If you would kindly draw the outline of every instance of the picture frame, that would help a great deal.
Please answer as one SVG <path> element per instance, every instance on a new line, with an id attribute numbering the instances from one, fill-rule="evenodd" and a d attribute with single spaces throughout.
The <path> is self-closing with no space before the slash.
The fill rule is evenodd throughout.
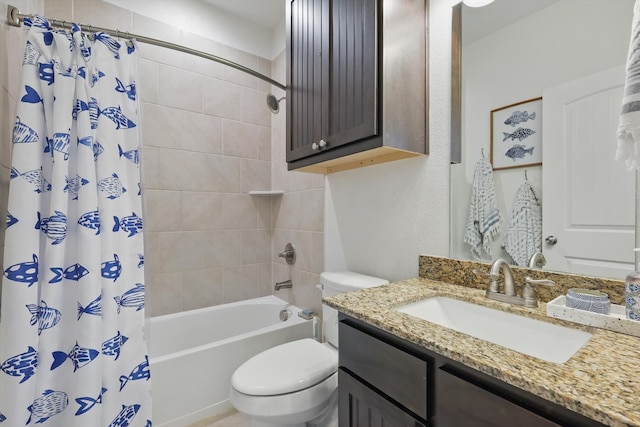
<path id="1" fill-rule="evenodd" d="M 491 163 L 494 170 L 506 169 L 538 165 L 542 165 L 542 96 L 491 110 Z"/>

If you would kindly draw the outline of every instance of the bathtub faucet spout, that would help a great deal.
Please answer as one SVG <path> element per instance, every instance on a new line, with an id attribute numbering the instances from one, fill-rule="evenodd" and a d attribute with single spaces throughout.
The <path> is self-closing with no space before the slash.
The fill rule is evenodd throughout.
<path id="1" fill-rule="evenodd" d="M 277 291 L 284 288 L 292 288 L 292 280 L 285 280 L 287 281 L 277 282 L 275 284 L 275 291 Z"/>

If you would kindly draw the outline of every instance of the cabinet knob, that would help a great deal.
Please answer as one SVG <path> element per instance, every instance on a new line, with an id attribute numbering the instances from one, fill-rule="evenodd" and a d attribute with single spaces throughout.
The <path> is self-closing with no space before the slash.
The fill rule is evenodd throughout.
<path id="1" fill-rule="evenodd" d="M 323 140 L 321 140 L 317 143 L 312 143 L 311 147 L 313 151 L 320 150 L 327 146 L 327 142 Z"/>

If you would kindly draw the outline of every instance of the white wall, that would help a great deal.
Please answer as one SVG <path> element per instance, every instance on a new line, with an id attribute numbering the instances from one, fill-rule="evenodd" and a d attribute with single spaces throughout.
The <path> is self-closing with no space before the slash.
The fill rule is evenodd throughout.
<path id="1" fill-rule="evenodd" d="M 418 273 L 418 255 L 423 254 L 447 256 L 449 251 L 449 168 L 450 126 L 450 70 L 451 0 L 431 0 L 429 22 L 429 99 L 429 121 L 430 155 L 423 157 L 409 159 L 328 175 L 326 179 L 325 208 L 325 271 L 347 269 L 393 280 L 416 277 Z"/>
<path id="2" fill-rule="evenodd" d="M 514 103 L 541 96 L 544 89 L 624 63 L 630 36 L 633 0 L 582 0 L 578 2 L 571 0 L 563 0 L 462 48 L 463 49 L 463 164 L 451 166 L 452 187 L 452 226 L 451 255 L 457 258 L 472 258 L 468 246 L 462 242 L 468 209 L 474 167 L 483 150 L 488 159 L 490 151 L 490 111 Z M 509 256 L 499 248 L 507 227 L 515 193 L 525 179 L 524 168 L 533 187 L 541 194 L 541 166 L 494 171 L 499 208 L 504 220 L 501 225 L 502 235 L 493 244 L 492 259 Z"/>
<path id="3" fill-rule="evenodd" d="M 229 13 L 204 2 L 196 0 L 135 0 L 105 0 L 105 1 L 172 26 L 266 59 L 273 60 L 284 48 L 284 16 L 282 26 L 273 31 L 248 22 Z"/>

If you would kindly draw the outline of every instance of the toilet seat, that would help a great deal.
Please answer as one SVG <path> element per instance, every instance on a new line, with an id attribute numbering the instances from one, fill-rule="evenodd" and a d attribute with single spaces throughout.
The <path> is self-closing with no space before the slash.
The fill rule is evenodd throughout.
<path id="1" fill-rule="evenodd" d="M 293 393 L 308 389 L 323 382 L 338 370 L 338 356 L 336 351 L 310 338 L 289 342 L 266 350 L 249 359 L 234 372 L 231 381 L 232 389 L 244 395 L 255 396 L 274 396 Z"/>

